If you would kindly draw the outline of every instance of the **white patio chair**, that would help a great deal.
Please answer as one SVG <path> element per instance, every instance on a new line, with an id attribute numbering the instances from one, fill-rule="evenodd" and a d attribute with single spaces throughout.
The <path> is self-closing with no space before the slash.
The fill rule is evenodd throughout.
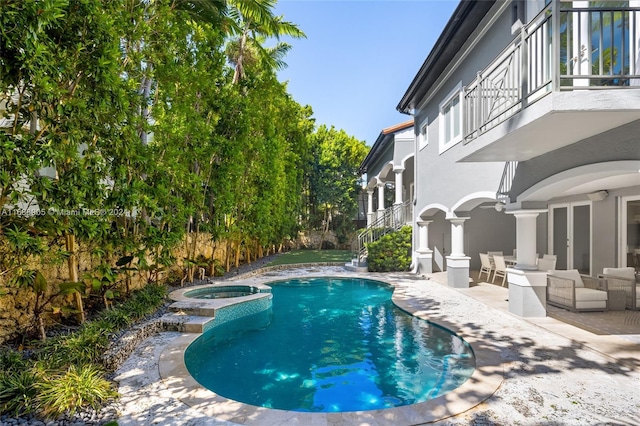
<path id="1" fill-rule="evenodd" d="M 498 255 L 494 255 L 493 257 L 495 265 L 495 269 L 493 278 L 492 283 L 496 282 L 495 281 L 496 276 L 498 276 L 502 277 L 502 286 L 504 286 L 506 277 L 506 264 L 504 260 L 504 256 Z"/>
<path id="2" fill-rule="evenodd" d="M 554 258 L 544 258 L 544 257 L 537 260 L 538 270 L 542 271 L 546 271 L 555 270 L 555 268 L 557 260 Z"/>
<path id="3" fill-rule="evenodd" d="M 479 282 L 483 273 L 487 275 L 486 279 L 489 280 L 493 271 L 493 267 L 489 258 L 488 254 L 484 253 L 479 253 L 479 254 L 481 261 L 481 268 L 478 277 Z"/>
<path id="4" fill-rule="evenodd" d="M 500 251 L 488 251 L 487 254 L 489 257 L 490 263 L 491 261 L 492 269 L 496 270 L 495 269 L 495 263 L 493 258 L 495 255 L 499 255 L 502 256 L 504 252 Z"/>

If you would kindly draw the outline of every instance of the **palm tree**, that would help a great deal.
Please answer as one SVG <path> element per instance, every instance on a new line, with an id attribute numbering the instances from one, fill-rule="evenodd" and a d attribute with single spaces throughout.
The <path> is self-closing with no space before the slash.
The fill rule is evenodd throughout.
<path id="1" fill-rule="evenodd" d="M 245 75 L 245 68 L 260 62 L 273 69 L 279 70 L 286 66 L 283 60 L 284 55 L 291 49 L 289 44 L 278 42 L 274 48 L 266 48 L 262 45 L 267 39 L 272 38 L 279 40 L 281 36 L 288 36 L 296 38 L 305 38 L 305 34 L 295 24 L 283 20 L 283 16 L 276 16 L 272 13 L 276 3 L 276 0 L 231 0 L 229 6 L 226 32 L 231 36 L 226 48 L 226 53 L 229 61 L 235 68 L 234 72 L 233 83 L 237 84 Z"/>

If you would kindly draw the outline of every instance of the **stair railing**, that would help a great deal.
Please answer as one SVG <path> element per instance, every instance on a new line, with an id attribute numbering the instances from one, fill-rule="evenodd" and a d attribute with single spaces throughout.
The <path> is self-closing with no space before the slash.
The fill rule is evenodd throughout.
<path id="1" fill-rule="evenodd" d="M 367 228 L 358 235 L 357 246 L 355 253 L 355 258 L 359 264 L 367 257 L 367 244 L 378 240 L 383 236 L 387 234 L 398 230 L 411 221 L 412 217 L 412 207 L 411 200 L 407 200 L 401 204 L 394 205 L 386 209 L 378 215 L 375 221 L 370 224 Z"/>

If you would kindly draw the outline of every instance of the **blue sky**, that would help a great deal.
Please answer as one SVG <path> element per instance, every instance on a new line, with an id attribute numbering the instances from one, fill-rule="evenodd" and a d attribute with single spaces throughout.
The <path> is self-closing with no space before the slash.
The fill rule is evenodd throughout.
<path id="1" fill-rule="evenodd" d="M 279 80 L 288 82 L 288 90 L 299 104 L 312 106 L 317 124 L 332 125 L 372 145 L 382 129 L 412 118 L 396 111 L 396 107 L 458 4 L 458 0 L 410 0 L 404 1 L 382 0 L 354 0 L 350 1 L 330 0 L 279 0 L 274 12 L 297 24 L 306 33 L 307 39 L 294 40 L 282 39 L 294 46 L 285 59 L 288 67 L 279 73 Z"/>

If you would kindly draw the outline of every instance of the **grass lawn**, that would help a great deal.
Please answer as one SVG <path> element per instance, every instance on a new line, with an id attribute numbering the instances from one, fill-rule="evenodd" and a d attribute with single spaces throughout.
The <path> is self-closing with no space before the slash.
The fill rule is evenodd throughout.
<path id="1" fill-rule="evenodd" d="M 351 261 L 352 255 L 352 251 L 348 250 L 296 250 L 282 254 L 272 261 L 267 266 L 283 265 L 287 264 L 310 263 L 333 262 L 342 262 L 346 263 Z"/>

